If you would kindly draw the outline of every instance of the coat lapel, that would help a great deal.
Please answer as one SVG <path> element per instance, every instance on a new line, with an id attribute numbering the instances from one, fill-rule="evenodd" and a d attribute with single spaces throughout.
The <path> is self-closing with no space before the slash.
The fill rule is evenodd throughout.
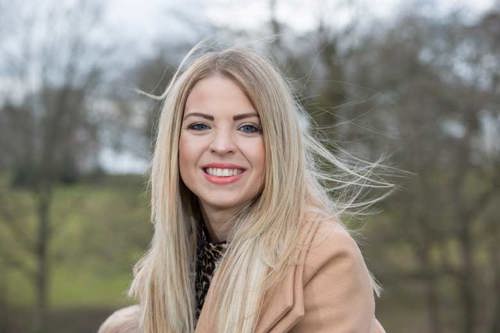
<path id="1" fill-rule="evenodd" d="M 263 307 L 255 331 L 257 333 L 273 333 L 286 332 L 294 326 L 304 314 L 303 287 L 303 268 L 305 256 L 313 234 L 315 229 L 316 224 L 307 222 L 304 226 L 305 230 L 301 232 L 304 249 L 300 254 L 298 264 L 290 267 L 285 276 L 284 281 L 268 291 L 264 298 Z M 215 313 L 214 308 L 214 293 L 217 286 L 218 271 L 216 270 L 207 294 L 196 326 L 195 333 L 214 333 L 214 318 Z"/>
<path id="2" fill-rule="evenodd" d="M 256 329 L 256 333 L 279 332 L 284 332 L 294 324 L 304 313 L 303 296 L 302 294 L 303 290 L 301 286 L 302 282 L 302 271 L 301 266 L 291 266 L 283 282 L 270 291 L 269 295 L 266 295 L 260 319 L 258 321 Z"/>
<path id="3" fill-rule="evenodd" d="M 318 224 L 314 223 L 304 223 L 300 233 L 301 237 L 299 243 L 302 247 L 299 257 L 298 264 L 290 267 L 285 279 L 282 284 L 280 284 L 267 296 L 262 311 L 262 315 L 257 324 L 256 333 L 277 333 L 288 332 L 304 315 L 304 300 L 303 296 L 304 286 L 303 277 L 305 258 L 313 236 Z"/>

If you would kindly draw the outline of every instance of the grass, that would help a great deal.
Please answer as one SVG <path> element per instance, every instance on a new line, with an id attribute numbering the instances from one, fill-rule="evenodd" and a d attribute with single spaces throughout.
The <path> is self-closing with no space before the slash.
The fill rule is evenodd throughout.
<path id="1" fill-rule="evenodd" d="M 51 214 L 52 237 L 50 245 L 50 299 L 51 310 L 61 323 L 68 317 L 85 317 L 87 313 L 93 313 L 94 322 L 87 325 L 94 327 L 113 309 L 132 303 L 125 294 L 131 280 L 132 266 L 146 250 L 152 235 L 152 229 L 149 220 L 149 203 L 144 180 L 140 177 L 118 176 L 89 181 L 71 186 L 60 186 L 56 188 Z M 405 242 L 385 243 L 382 236 L 394 227 L 387 216 L 378 215 L 368 221 L 361 231 L 360 244 L 368 266 L 382 282 L 385 291 L 377 302 L 377 316 L 387 331 L 421 332 L 426 331 L 427 317 L 422 285 L 404 278 L 392 278 L 391 274 L 414 270 L 415 264 L 412 253 Z M 34 303 L 34 291 L 32 281 L 18 271 L 0 265 L 0 295 L 6 296 L 7 303 L 13 308 L 29 311 Z M 25 191 L 9 189 L 7 193 L 8 205 L 13 208 L 16 220 L 33 242 L 36 228 L 35 206 L 31 194 Z M 0 245 L 4 245 L 30 267 L 34 267 L 34 257 L 24 250 L 17 239 L 5 229 L 0 216 Z M 451 301 L 456 291 L 451 281 L 443 281 L 439 290 Z M 443 306 L 451 314 L 446 316 L 451 318 L 455 307 L 447 301 Z M 6 191 L 5 178 L 0 175 L 0 191 Z M 0 259 L 7 254 L 0 252 Z M 65 328 L 58 331 L 69 331 Z M 457 250 L 452 246 L 453 253 Z"/>
<path id="2" fill-rule="evenodd" d="M 54 308 L 89 307 L 99 306 L 104 307 L 108 306 L 112 307 L 119 304 L 126 304 L 130 302 L 126 296 L 126 292 L 131 280 L 131 274 L 125 274 L 121 273 L 108 276 L 101 276 L 94 271 L 84 270 L 77 272 L 71 271 L 64 268 L 59 268 L 53 272 L 52 289 L 52 297 L 51 301 Z"/>
<path id="3" fill-rule="evenodd" d="M 56 188 L 51 213 L 51 226 L 52 236 L 49 249 L 50 257 L 50 303 L 53 308 L 111 306 L 130 303 L 125 294 L 131 280 L 132 265 L 137 261 L 145 250 L 151 236 L 147 197 L 144 190 L 143 180 L 139 177 L 128 177 L 118 176 L 105 179 L 98 182 L 90 182 L 69 186 L 60 186 Z M 3 283 L 7 289 L 6 296 L 8 303 L 14 306 L 31 306 L 34 302 L 34 290 L 32 280 L 17 270 L 9 268 Z M 23 204 L 24 210 L 12 209 L 16 214 L 17 221 L 29 235 L 33 244 L 36 221 L 33 199 L 30 193 L 22 190 L 9 190 L 8 194 L 14 206 Z M 0 241 L 9 241 L 9 251 L 34 268 L 34 258 L 33 253 L 22 251 L 20 243 L 5 229 L 0 228 Z"/>

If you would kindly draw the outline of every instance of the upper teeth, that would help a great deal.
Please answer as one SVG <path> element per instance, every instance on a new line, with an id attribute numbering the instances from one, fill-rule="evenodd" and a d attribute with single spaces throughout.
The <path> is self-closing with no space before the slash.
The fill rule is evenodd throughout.
<path id="1" fill-rule="evenodd" d="M 216 176 L 232 176 L 237 175 L 242 173 L 242 170 L 240 169 L 230 169 L 212 168 L 207 168 L 206 171 L 208 174 Z"/>

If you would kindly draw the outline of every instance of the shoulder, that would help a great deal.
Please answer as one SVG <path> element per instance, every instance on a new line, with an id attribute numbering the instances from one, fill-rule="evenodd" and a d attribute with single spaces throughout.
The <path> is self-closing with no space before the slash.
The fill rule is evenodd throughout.
<path id="1" fill-rule="evenodd" d="M 331 219 L 323 222 L 313 222 L 312 231 L 306 253 L 303 258 L 302 283 L 302 297 L 304 308 L 304 315 L 292 332 L 362 332 L 379 333 L 383 332 L 375 316 L 375 304 L 372 279 L 357 243 L 343 225 Z"/>
<path id="2" fill-rule="evenodd" d="M 339 278 L 348 279 L 355 277 L 359 277 L 370 285 L 370 275 L 359 247 L 355 240 L 342 224 L 332 218 L 331 220 L 318 222 L 313 222 L 316 224 L 313 228 L 313 234 L 310 240 L 310 244 L 304 260 L 304 281 L 306 284 L 318 274 L 325 274 L 341 272 L 344 274 L 335 277 Z"/>
<path id="3" fill-rule="evenodd" d="M 342 224 L 330 219 L 329 221 L 321 222 L 313 222 L 309 245 L 303 258 L 302 283 L 301 293 L 304 306 L 304 315 L 292 332 L 360 332 L 381 333 L 383 330 L 375 317 L 375 303 L 373 281 L 356 242 Z"/>
<path id="4" fill-rule="evenodd" d="M 139 320 L 140 310 L 139 305 L 133 305 L 115 311 L 103 322 L 99 328 L 98 333 L 139 333 Z"/>

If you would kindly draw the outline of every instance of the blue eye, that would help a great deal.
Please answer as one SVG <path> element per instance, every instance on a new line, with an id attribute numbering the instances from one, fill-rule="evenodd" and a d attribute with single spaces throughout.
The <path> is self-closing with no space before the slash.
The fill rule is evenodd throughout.
<path id="1" fill-rule="evenodd" d="M 241 126 L 240 129 L 243 129 L 243 132 L 248 133 L 256 133 L 261 131 L 261 129 L 255 126 L 248 124 Z"/>
<path id="2" fill-rule="evenodd" d="M 204 124 L 200 123 L 195 123 L 190 125 L 189 124 L 188 129 L 198 130 L 202 130 L 206 128 L 208 128 L 208 126 Z"/>

